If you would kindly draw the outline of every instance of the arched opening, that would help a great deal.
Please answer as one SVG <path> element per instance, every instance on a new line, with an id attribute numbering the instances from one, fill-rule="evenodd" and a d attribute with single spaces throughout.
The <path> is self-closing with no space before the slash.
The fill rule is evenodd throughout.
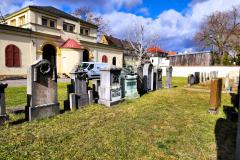
<path id="1" fill-rule="evenodd" d="M 42 59 L 46 59 L 47 60 L 54 66 L 56 66 L 56 49 L 53 45 L 47 44 L 43 47 L 43 55 Z"/>
<path id="2" fill-rule="evenodd" d="M 116 65 L 116 57 L 113 57 L 112 61 L 112 65 Z"/>
<path id="3" fill-rule="evenodd" d="M 104 63 L 108 63 L 108 59 L 106 55 L 103 55 L 102 58 L 102 62 Z"/>
<path id="4" fill-rule="evenodd" d="M 83 52 L 83 62 L 89 62 L 89 51 L 85 49 Z"/>
<path id="5" fill-rule="evenodd" d="M 10 44 L 12 45 L 8 45 L 5 49 L 5 63 L 7 67 L 20 67 L 20 51 L 18 47 L 14 45 Z"/>

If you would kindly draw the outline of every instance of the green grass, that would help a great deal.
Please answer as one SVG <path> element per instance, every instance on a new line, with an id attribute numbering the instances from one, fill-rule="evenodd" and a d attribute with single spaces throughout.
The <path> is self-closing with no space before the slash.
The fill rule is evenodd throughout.
<path id="1" fill-rule="evenodd" d="M 146 94 L 139 99 L 125 102 L 110 108 L 95 104 L 74 112 L 69 112 L 47 119 L 38 121 L 16 124 L 24 115 L 15 116 L 10 114 L 12 119 L 1 128 L 0 137 L 0 155 L 1 159 L 105 159 L 190 159 L 216 159 L 218 155 L 233 159 L 234 141 L 234 134 L 233 130 L 236 129 L 236 124 L 227 119 L 221 108 L 219 114 L 214 116 L 207 113 L 209 98 L 209 93 L 205 93 L 185 90 L 183 86 L 186 85 L 186 78 L 173 78 L 173 84 L 178 87 L 170 89 L 164 89 Z M 12 108 L 15 106 L 24 106 L 26 101 L 25 94 L 26 87 L 21 87 L 13 88 L 9 87 L 7 90 L 7 107 Z M 62 106 L 63 102 L 66 98 L 66 83 L 59 83 L 59 100 Z M 224 105 L 231 106 L 229 95 L 223 93 L 222 104 Z M 217 144 L 219 145 L 220 151 L 217 151 Z M 216 144 L 215 136 L 219 137 Z M 215 132 L 217 126 L 220 131 Z"/>

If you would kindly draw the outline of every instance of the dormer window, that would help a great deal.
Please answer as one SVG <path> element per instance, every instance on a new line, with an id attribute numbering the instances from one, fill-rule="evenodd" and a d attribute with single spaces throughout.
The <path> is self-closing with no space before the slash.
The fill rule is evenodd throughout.
<path id="1" fill-rule="evenodd" d="M 73 33 L 75 29 L 75 25 L 67 23 L 64 22 L 63 25 L 63 30 L 68 32 L 72 32 Z"/>
<path id="2" fill-rule="evenodd" d="M 89 28 L 81 27 L 80 30 L 80 34 L 82 35 L 89 36 L 90 34 L 90 29 Z"/>
<path id="3" fill-rule="evenodd" d="M 47 27 L 56 28 L 56 25 L 57 21 L 56 20 L 45 17 L 42 17 L 42 25 Z"/>
<path id="4" fill-rule="evenodd" d="M 19 16 L 19 24 L 20 26 L 25 24 L 25 16 L 21 16 L 20 18 Z"/>
<path id="5" fill-rule="evenodd" d="M 16 19 L 14 19 L 10 21 L 10 25 L 12 26 L 16 26 Z"/>

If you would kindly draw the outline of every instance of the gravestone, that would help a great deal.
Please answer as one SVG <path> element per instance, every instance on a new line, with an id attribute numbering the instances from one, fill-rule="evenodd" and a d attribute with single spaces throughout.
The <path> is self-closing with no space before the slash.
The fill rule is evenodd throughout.
<path id="1" fill-rule="evenodd" d="M 93 79 L 92 82 L 93 98 L 93 100 L 96 104 L 97 102 L 98 104 L 99 94 L 100 80 L 101 79 Z"/>
<path id="2" fill-rule="evenodd" d="M 122 94 L 122 98 L 130 99 L 134 99 L 139 98 L 139 95 L 137 89 L 137 76 L 134 72 L 134 70 L 132 66 L 127 66 L 125 69 L 124 67 L 121 73 L 121 80 Z"/>
<path id="3" fill-rule="evenodd" d="M 203 72 L 200 72 L 200 80 L 199 78 L 200 83 L 203 83 Z"/>
<path id="4" fill-rule="evenodd" d="M 195 78 L 193 74 L 190 74 L 188 77 L 188 86 L 191 86 L 195 84 Z"/>
<path id="5" fill-rule="evenodd" d="M 163 87 L 162 84 L 162 68 L 158 68 L 157 70 L 156 68 L 156 90 L 158 90 L 162 88 Z"/>
<path id="6" fill-rule="evenodd" d="M 0 83 L 0 127 L 7 119 L 8 121 L 9 117 L 6 113 L 5 98 L 5 89 L 7 88 L 8 84 Z"/>
<path id="7" fill-rule="evenodd" d="M 27 105 L 25 109 L 26 119 L 30 121 L 45 118 L 59 114 L 59 104 L 57 98 L 58 98 L 57 89 L 57 80 L 56 67 L 51 64 L 48 60 L 42 59 L 44 60 L 38 60 L 35 64 L 31 65 L 28 71 L 27 80 Z"/>
<path id="8" fill-rule="evenodd" d="M 222 79 L 213 79 L 211 80 L 210 95 L 210 104 L 209 113 L 213 114 L 217 114 L 218 110 L 218 107 L 219 109 L 221 105 L 221 101 L 222 85 Z"/>
<path id="9" fill-rule="evenodd" d="M 203 82 L 205 83 L 207 80 L 207 73 L 205 71 L 203 74 Z"/>
<path id="10" fill-rule="evenodd" d="M 166 70 L 166 88 L 171 88 L 172 86 L 172 73 L 173 69 L 171 65 L 170 67 L 167 67 Z"/>
<path id="11" fill-rule="evenodd" d="M 195 72 L 194 75 L 195 80 L 195 84 L 199 84 L 200 80 L 200 72 Z"/>
<path id="12" fill-rule="evenodd" d="M 142 95 L 144 94 L 144 84 L 143 79 L 144 81 L 143 70 L 143 66 L 138 66 L 137 69 L 137 89 L 139 94 Z"/>
<path id="13" fill-rule="evenodd" d="M 153 71 L 154 73 L 153 69 L 153 65 L 150 63 L 146 63 L 145 65 L 144 63 L 143 70 L 143 88 L 145 93 L 146 93 L 153 90 L 153 77 L 154 79 L 153 75 L 154 75 Z"/>
<path id="14" fill-rule="evenodd" d="M 69 93 L 69 104 L 70 110 L 75 110 L 80 108 L 89 104 L 89 97 L 87 87 L 87 81 L 86 74 L 87 72 L 83 70 L 80 66 L 76 65 L 72 70 L 70 74 L 71 74 L 71 81 L 72 93 Z"/>
<path id="15" fill-rule="evenodd" d="M 225 78 L 225 82 L 224 86 L 227 92 L 230 93 L 231 91 L 230 81 L 229 74 L 227 74 Z"/>
<path id="16" fill-rule="evenodd" d="M 122 101 L 122 94 L 120 81 L 121 69 L 114 66 L 110 66 L 112 67 L 107 67 L 100 70 L 100 81 L 99 94 L 99 98 L 98 103 L 109 107 Z"/>

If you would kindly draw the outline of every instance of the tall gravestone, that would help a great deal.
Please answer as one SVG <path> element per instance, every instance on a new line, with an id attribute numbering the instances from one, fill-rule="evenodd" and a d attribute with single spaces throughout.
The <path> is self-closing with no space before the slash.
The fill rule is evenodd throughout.
<path id="1" fill-rule="evenodd" d="M 162 88 L 162 68 L 157 68 L 156 71 L 156 90 L 158 90 Z"/>
<path id="2" fill-rule="evenodd" d="M 200 81 L 199 79 L 200 83 L 203 83 L 203 72 L 200 72 Z"/>
<path id="3" fill-rule="evenodd" d="M 132 66 L 128 66 L 125 68 L 123 68 L 121 75 L 121 80 L 122 94 L 122 98 L 131 99 L 135 99 L 139 97 L 138 91 L 137 88 L 137 76 L 134 72 L 134 70 Z"/>
<path id="4" fill-rule="evenodd" d="M 211 80 L 210 95 L 210 104 L 209 113 L 213 114 L 217 114 L 218 110 L 219 109 L 221 105 L 221 101 L 222 87 L 222 79 L 213 79 Z"/>
<path id="5" fill-rule="evenodd" d="M 144 94 L 144 81 L 143 70 L 143 66 L 141 65 L 137 67 L 137 89 L 139 94 L 142 95 Z"/>
<path id="6" fill-rule="evenodd" d="M 154 72 L 153 69 L 153 65 L 150 63 L 146 63 L 145 65 L 144 63 L 143 70 L 143 84 L 144 92 L 147 93 L 148 91 L 152 91 L 153 89 L 153 80 L 154 76 L 153 78 L 154 73 L 152 72 Z"/>
<path id="7" fill-rule="evenodd" d="M 121 69 L 114 66 L 110 66 L 112 67 L 107 67 L 100 70 L 100 81 L 99 94 L 99 98 L 98 103 L 109 107 L 122 101 L 122 94 L 120 81 Z"/>
<path id="8" fill-rule="evenodd" d="M 187 81 L 188 80 L 187 84 L 188 82 L 188 86 L 191 86 L 195 84 L 195 78 L 193 74 L 190 74 L 188 77 Z"/>
<path id="9" fill-rule="evenodd" d="M 8 115 L 6 113 L 5 98 L 5 89 L 7 88 L 8 84 L 6 84 L 0 83 L 0 126 L 7 120 L 9 119 Z"/>
<path id="10" fill-rule="evenodd" d="M 171 65 L 170 67 L 167 67 L 166 70 L 166 88 L 172 88 L 172 73 L 173 69 Z"/>
<path id="11" fill-rule="evenodd" d="M 45 118 L 59 114 L 59 107 L 57 89 L 57 80 L 56 67 L 53 65 L 47 60 L 43 59 L 44 60 L 38 60 L 35 64 L 31 65 L 28 71 L 27 80 L 27 105 L 25 110 L 26 118 L 26 119 L 30 121 Z"/>
<path id="12" fill-rule="evenodd" d="M 194 75 L 195 80 L 195 84 L 199 84 L 200 80 L 200 72 L 195 72 Z"/>
<path id="13" fill-rule="evenodd" d="M 87 72 L 83 70 L 80 66 L 76 65 L 72 70 L 70 74 L 71 74 L 71 93 L 69 93 L 69 104 L 70 110 L 75 110 L 80 108 L 81 107 L 85 106 L 89 104 L 89 95 L 88 95 L 86 75 Z"/>
<path id="14" fill-rule="evenodd" d="M 230 81 L 229 74 L 227 74 L 225 78 L 225 82 L 224 86 L 227 92 L 230 93 L 231 91 Z"/>

